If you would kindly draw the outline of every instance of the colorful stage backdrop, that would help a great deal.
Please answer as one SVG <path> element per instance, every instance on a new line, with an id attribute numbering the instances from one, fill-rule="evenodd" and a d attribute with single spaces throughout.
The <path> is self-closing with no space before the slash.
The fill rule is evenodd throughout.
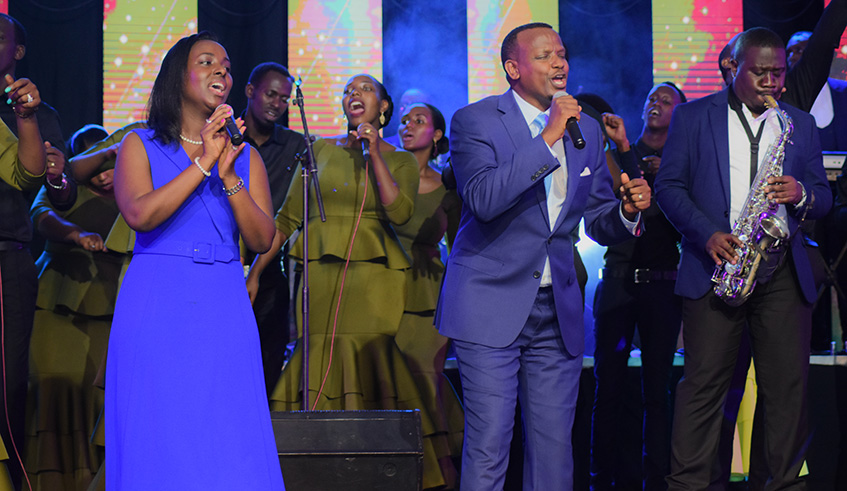
<path id="1" fill-rule="evenodd" d="M 103 125 L 110 132 L 131 122 L 144 119 L 148 97 L 162 60 L 167 51 L 182 37 L 197 32 L 197 3 L 193 0 L 161 0 L 152 2 L 144 0 L 104 0 L 103 34 L 104 38 L 103 63 L 104 84 L 103 93 Z"/>
<path id="2" fill-rule="evenodd" d="M 292 0 L 288 2 L 289 24 L 288 64 L 294 74 L 302 78 L 312 132 L 316 134 L 335 134 L 345 129 L 339 102 L 344 83 L 352 75 L 365 71 L 381 79 L 383 73 L 382 58 L 382 0 Z M 104 0 L 104 125 L 111 130 L 144 117 L 146 101 L 162 57 L 177 38 L 197 31 L 197 0 Z M 743 30 L 743 0 L 652 0 L 653 76 L 655 81 L 673 80 L 693 99 L 717 90 L 721 83 L 716 66 L 718 54 L 730 37 Z M 467 0 L 467 37 L 455 36 L 467 45 L 467 101 L 472 102 L 507 88 L 499 57 L 500 41 L 510 29 L 525 22 L 544 21 L 559 29 L 559 6 L 557 0 L 513 0 L 494 2 L 487 0 Z M 845 36 L 833 72 L 847 72 L 847 41 Z M 298 130 L 301 125 L 297 114 L 292 114 L 291 126 Z M 0 0 L 0 11 L 7 11 L 9 0 Z"/>

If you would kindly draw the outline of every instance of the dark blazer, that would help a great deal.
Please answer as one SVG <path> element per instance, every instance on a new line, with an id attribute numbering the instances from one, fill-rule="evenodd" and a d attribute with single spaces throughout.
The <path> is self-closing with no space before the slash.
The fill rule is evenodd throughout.
<path id="1" fill-rule="evenodd" d="M 676 106 L 674 111 L 660 169 L 655 182 L 658 203 L 670 221 L 682 233 L 682 253 L 675 293 L 694 300 L 705 295 L 712 286 L 711 277 L 715 269 L 715 264 L 705 251 L 706 242 L 716 231 L 731 232 L 732 225 L 729 220 L 730 201 L 728 123 L 728 89 L 692 102 Z M 806 207 L 798 209 L 790 205 L 786 206 L 789 230 L 792 234 L 790 249 L 797 277 L 803 294 L 807 301 L 812 302 L 816 299 L 816 290 L 798 219 L 805 210 L 807 220 L 824 217 L 832 205 L 832 195 L 823 169 L 819 136 L 813 119 L 810 115 L 784 103 L 779 106 L 793 119 L 794 129 L 790 144 L 786 145 L 783 174 L 792 176 L 803 184 L 807 193 Z"/>
<path id="2" fill-rule="evenodd" d="M 833 119 L 829 125 L 820 129 L 821 149 L 828 151 L 847 151 L 847 81 L 830 78 L 827 82 L 830 88 L 830 92 L 832 99 Z"/>
<path id="3" fill-rule="evenodd" d="M 437 309 L 436 323 L 441 333 L 448 337 L 492 347 L 505 347 L 516 339 L 529 315 L 538 291 L 545 258 L 549 255 L 557 315 L 566 350 L 573 356 L 581 354 L 584 348 L 582 296 L 576 280 L 571 233 L 584 216 L 586 233 L 594 240 L 605 245 L 632 237 L 620 218 L 619 203 L 612 192 L 611 179 L 605 162 L 600 126 L 592 118 L 582 118 L 580 124 L 587 143 L 584 149 L 577 151 L 566 134 L 564 141 L 568 175 L 566 200 L 552 231 L 549 223 L 544 178 L 560 165 L 540 136 L 533 138 L 511 91 L 502 95 L 489 97 L 457 111 L 452 121 L 450 141 L 453 168 L 464 203 L 459 232 L 453 244 Z"/>

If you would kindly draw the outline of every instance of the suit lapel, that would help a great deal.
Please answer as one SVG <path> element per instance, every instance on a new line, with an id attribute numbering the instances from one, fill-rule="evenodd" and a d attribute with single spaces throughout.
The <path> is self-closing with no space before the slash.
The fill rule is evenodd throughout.
<path id="1" fill-rule="evenodd" d="M 712 133 L 713 141 L 718 162 L 720 181 L 727 209 L 730 207 L 730 182 L 729 178 L 730 168 L 729 156 L 728 113 L 728 88 L 721 92 L 714 98 L 713 103 L 708 112 L 709 123 L 708 127 Z"/>
<path id="2" fill-rule="evenodd" d="M 501 113 L 500 119 L 512 141 L 513 147 L 516 152 L 523 146 L 528 145 L 532 139 L 531 132 L 515 100 L 511 90 L 499 96 L 498 109 Z M 547 226 L 550 227 L 547 205 L 547 200 L 545 186 L 541 183 L 533 187 L 538 205 Z"/>

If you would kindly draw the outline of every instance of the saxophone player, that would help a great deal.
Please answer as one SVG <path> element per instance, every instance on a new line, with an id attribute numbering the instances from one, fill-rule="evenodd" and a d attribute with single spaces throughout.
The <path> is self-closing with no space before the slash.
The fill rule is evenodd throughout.
<path id="1" fill-rule="evenodd" d="M 765 434 L 769 482 L 776 489 L 806 489 L 799 475 L 808 434 L 806 395 L 812 306 L 816 293 L 799 223 L 804 219 L 822 218 L 831 206 L 832 199 L 823 169 L 819 137 L 812 117 L 784 103 L 778 106 L 793 122 L 792 144 L 785 145 L 780 167 L 759 186 L 750 186 L 760 169 L 782 152 L 771 147 L 792 130 L 783 126 L 775 109 L 765 108 L 766 95 L 776 99 L 782 94 L 787 60 L 782 39 L 769 29 L 755 28 L 743 32 L 736 44 L 731 62 L 733 81 L 725 90 L 675 108 L 661 167 L 655 183 L 658 204 L 682 236 L 682 252 L 675 292 L 683 297 L 683 333 L 686 350 L 684 376 L 678 385 L 672 435 L 671 472 L 667 479 L 669 490 L 706 489 L 714 482 L 722 412 L 745 326 L 748 330 L 756 364 L 759 393 L 765 408 Z M 730 233 L 739 217 L 743 218 L 748 195 L 776 204 L 776 213 L 787 223 L 788 234 L 779 265 L 767 281 L 759 281 L 746 301 L 736 307 L 715 295 L 711 279 L 717 265 L 740 262 L 736 250 L 745 247 L 745 238 Z"/>

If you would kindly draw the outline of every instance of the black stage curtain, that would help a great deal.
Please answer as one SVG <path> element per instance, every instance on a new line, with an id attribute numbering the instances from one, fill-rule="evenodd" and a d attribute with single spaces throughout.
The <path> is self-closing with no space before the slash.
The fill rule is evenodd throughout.
<path id="1" fill-rule="evenodd" d="M 103 0 L 89 0 L 69 2 L 65 0 L 10 0 L 8 14 L 20 21 L 27 31 L 27 48 L 25 57 L 17 65 L 17 77 L 28 77 L 36 84 L 44 101 L 57 109 L 61 118 L 63 134 L 66 140 L 79 128 L 88 123 L 102 124 L 103 62 L 103 39 L 102 34 Z"/>
<path id="2" fill-rule="evenodd" d="M 776 32 L 786 43 L 794 32 L 803 30 L 812 31 L 821 15 L 824 7 L 824 0 L 743 0 L 744 30 L 754 27 L 766 27 Z"/>
<path id="3" fill-rule="evenodd" d="M 217 35 L 221 44 L 225 47 L 232 62 L 233 86 L 228 100 L 238 115 L 246 106 L 245 89 L 251 70 L 260 63 L 271 61 L 287 66 L 288 42 L 288 2 L 284 0 L 256 0 L 248 2 L 239 2 L 223 0 L 198 0 L 198 26 L 200 30 L 209 30 Z M 287 67 L 293 72 L 296 67 Z M 285 117 L 282 122 L 287 125 Z"/>

